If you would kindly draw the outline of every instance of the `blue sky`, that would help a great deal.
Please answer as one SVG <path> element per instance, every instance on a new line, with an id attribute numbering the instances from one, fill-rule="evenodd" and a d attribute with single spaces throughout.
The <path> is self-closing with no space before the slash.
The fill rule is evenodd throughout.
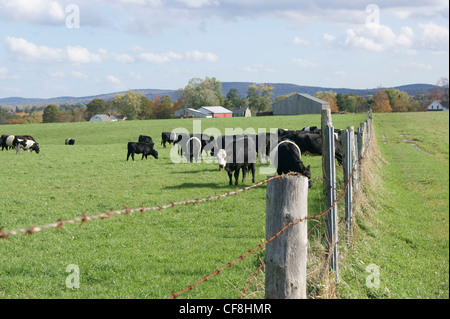
<path id="1" fill-rule="evenodd" d="M 45 98 L 63 96 L 86 96 L 133 89 L 177 89 L 185 87 L 191 78 L 214 77 L 220 81 L 245 81 L 258 83 L 279 82 L 311 86 L 342 87 L 359 89 L 395 86 L 414 83 L 434 84 L 442 77 L 449 77 L 449 2 L 438 0 L 301 1 L 297 0 L 112 0 L 0 0 L 0 98 L 15 96 Z"/>

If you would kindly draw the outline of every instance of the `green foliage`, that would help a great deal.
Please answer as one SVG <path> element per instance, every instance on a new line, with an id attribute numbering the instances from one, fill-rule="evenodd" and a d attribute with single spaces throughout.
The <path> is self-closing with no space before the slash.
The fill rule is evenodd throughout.
<path id="1" fill-rule="evenodd" d="M 50 104 L 44 109 L 43 114 L 43 122 L 46 123 L 53 123 L 58 122 L 58 117 L 59 111 L 58 106 L 54 105 L 55 104 Z"/>

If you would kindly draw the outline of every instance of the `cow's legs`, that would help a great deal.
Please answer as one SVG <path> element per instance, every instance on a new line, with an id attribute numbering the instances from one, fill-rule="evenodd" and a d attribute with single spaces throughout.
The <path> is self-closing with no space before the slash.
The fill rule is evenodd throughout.
<path id="1" fill-rule="evenodd" d="M 228 173 L 229 179 L 229 185 L 233 185 L 232 180 L 232 172 L 230 172 Z"/>
<path id="2" fill-rule="evenodd" d="M 235 184 L 237 187 L 238 183 L 239 175 L 240 169 L 238 169 L 240 168 L 236 169 L 234 174 L 235 180 Z"/>

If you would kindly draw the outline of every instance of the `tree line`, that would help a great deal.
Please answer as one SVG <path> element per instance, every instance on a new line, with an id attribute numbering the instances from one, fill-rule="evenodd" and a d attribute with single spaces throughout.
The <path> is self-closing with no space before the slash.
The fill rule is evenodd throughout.
<path id="1" fill-rule="evenodd" d="M 290 97 L 297 92 L 274 97 L 274 87 L 266 84 L 252 84 L 248 86 L 245 96 L 241 96 L 236 88 L 231 88 L 225 97 L 222 93 L 222 83 L 215 78 L 204 78 L 192 78 L 185 87 L 177 91 L 178 99 L 174 101 L 167 95 L 157 95 L 150 99 L 139 91 L 130 90 L 123 94 L 117 94 L 111 99 L 106 101 L 99 98 L 95 98 L 87 104 L 81 103 L 70 105 L 65 104 L 59 105 L 52 104 L 40 107 L 35 106 L 21 107 L 0 107 L 0 124 L 13 124 L 71 122 L 89 121 L 92 116 L 99 114 L 119 115 L 130 120 L 167 119 L 174 118 L 174 111 L 183 108 L 198 109 L 204 106 L 222 106 L 228 109 L 241 108 L 249 108 L 253 115 L 262 112 L 270 111 L 274 102 Z M 378 88 L 375 94 L 363 97 L 352 94 L 342 94 L 331 91 L 317 91 L 315 97 L 328 102 L 332 112 L 366 112 L 370 109 L 374 112 L 416 112 L 425 111 L 426 107 L 434 100 L 448 101 L 448 78 L 441 78 L 437 83 L 434 90 L 426 94 L 418 94 L 410 97 L 406 92 L 391 88 Z"/>

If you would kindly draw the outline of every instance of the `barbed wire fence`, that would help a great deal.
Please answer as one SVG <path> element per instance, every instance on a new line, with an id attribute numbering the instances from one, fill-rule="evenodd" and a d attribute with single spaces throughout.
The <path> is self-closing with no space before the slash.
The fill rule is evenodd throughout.
<path id="1" fill-rule="evenodd" d="M 327 197 L 331 200 L 326 210 L 318 214 L 304 217 L 288 223 L 277 232 L 257 246 L 192 284 L 181 290 L 172 294 L 169 299 L 175 299 L 231 267 L 263 248 L 282 235 L 287 230 L 302 222 L 310 220 L 318 222 L 308 231 L 308 236 L 319 226 L 325 224 L 328 228 L 331 214 L 336 214 L 333 218 L 337 218 L 337 203 L 345 197 L 345 225 L 338 236 L 335 222 L 335 230 L 331 237 L 326 237 L 326 255 L 318 277 L 315 281 L 311 291 L 307 294 L 307 298 L 313 298 L 324 275 L 330 269 L 335 272 L 337 282 L 339 277 L 337 269 L 338 261 L 337 248 L 344 235 L 351 230 L 354 217 L 352 213 L 352 198 L 360 189 L 360 178 L 363 167 L 362 163 L 373 136 L 373 124 L 371 111 L 369 113 L 367 120 L 361 123 L 356 133 L 351 126 L 344 133 L 344 164 L 338 168 L 344 170 L 344 189 L 336 196 L 336 183 L 327 184 L 328 181 L 335 179 L 335 175 L 331 176 L 329 170 L 324 170 L 324 178 L 319 177 L 310 181 L 313 183 L 319 181 L 324 183 L 325 194 L 334 193 L 334 196 Z M 81 216 L 67 220 L 59 220 L 49 224 L 38 226 L 32 225 L 28 227 L 6 231 L 0 229 L 0 239 L 5 239 L 11 236 L 22 234 L 32 235 L 38 232 L 54 228 L 60 230 L 66 225 L 79 223 L 83 224 L 94 220 L 110 218 L 114 216 L 138 213 L 144 214 L 146 212 L 163 210 L 182 205 L 189 205 L 212 201 L 231 196 L 235 196 L 250 190 L 256 189 L 272 181 L 282 179 L 291 176 L 301 176 L 301 174 L 291 172 L 286 174 L 273 176 L 253 185 L 223 194 L 190 200 L 171 202 L 165 205 L 159 205 L 151 207 L 141 207 L 131 209 L 124 205 L 122 210 L 114 210 L 91 216 L 87 216 L 85 211 Z M 252 282 L 265 267 L 264 260 L 257 268 L 237 298 L 242 299 Z M 334 146 L 331 153 L 323 156 L 328 159 L 330 166 L 334 166 Z M 329 139 L 326 143 L 334 142 L 334 139 Z M 332 126 L 328 125 L 328 130 L 333 130 Z M 334 174 L 337 170 L 333 168 Z M 328 143 L 325 147 L 329 147 Z"/>

